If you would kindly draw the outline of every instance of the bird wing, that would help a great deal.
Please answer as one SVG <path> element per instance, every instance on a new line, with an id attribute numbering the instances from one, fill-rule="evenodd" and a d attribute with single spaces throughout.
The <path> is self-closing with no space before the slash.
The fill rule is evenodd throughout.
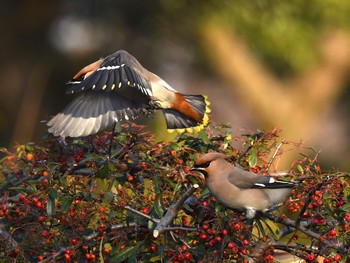
<path id="1" fill-rule="evenodd" d="M 101 62 L 97 61 L 86 67 L 75 75 L 72 81 L 67 83 L 72 85 L 67 91 L 67 93 L 77 93 L 89 90 L 96 91 L 113 92 L 120 94 L 129 99 L 136 101 L 143 101 L 153 96 L 150 82 L 143 73 L 144 69 L 135 58 L 125 51 L 118 51 L 101 60 Z"/>
<path id="2" fill-rule="evenodd" d="M 229 175 L 229 182 L 241 189 L 248 189 L 255 188 L 268 189 L 291 188 L 299 184 L 299 181 L 290 181 L 278 179 L 271 176 L 263 176 L 263 175 L 250 172 L 234 167 L 233 168 Z"/>
<path id="3" fill-rule="evenodd" d="M 144 105 L 138 102 L 134 102 L 127 100 L 122 96 L 115 94 L 108 94 L 104 92 L 94 92 L 89 91 L 82 93 L 71 102 L 66 108 L 51 119 L 46 125 L 50 126 L 49 132 L 56 136 L 69 137 L 76 137 L 85 136 L 96 133 L 102 130 L 116 122 L 124 120 L 135 119 L 140 113 L 144 107 Z"/>

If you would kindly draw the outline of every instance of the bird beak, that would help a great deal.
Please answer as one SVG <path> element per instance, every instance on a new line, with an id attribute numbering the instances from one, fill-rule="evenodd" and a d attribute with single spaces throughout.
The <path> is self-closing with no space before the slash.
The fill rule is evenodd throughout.
<path id="1" fill-rule="evenodd" d="M 204 179 L 207 177 L 207 173 L 204 168 L 193 166 L 191 169 L 190 167 L 190 171 L 197 171 L 203 178 Z"/>

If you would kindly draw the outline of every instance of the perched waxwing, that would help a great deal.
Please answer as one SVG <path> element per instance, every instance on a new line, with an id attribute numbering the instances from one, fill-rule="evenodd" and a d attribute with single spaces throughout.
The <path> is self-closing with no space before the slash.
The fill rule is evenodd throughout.
<path id="1" fill-rule="evenodd" d="M 71 86 L 66 93 L 78 95 L 62 112 L 55 116 L 47 123 L 49 132 L 56 136 L 67 137 L 79 137 L 94 134 L 119 121 L 136 119 L 142 113 L 146 114 L 154 110 L 162 110 L 165 118 L 168 131 L 189 132 L 201 130 L 209 121 L 208 115 L 210 111 L 209 107 L 210 103 L 204 95 L 186 95 L 178 92 L 162 79 L 146 69 L 131 55 L 127 51 L 120 50 L 83 68 L 68 82 Z"/>
<path id="2" fill-rule="evenodd" d="M 250 219 L 255 216 L 256 211 L 265 211 L 274 206 L 282 203 L 287 195 L 290 193 L 291 188 L 299 184 L 299 181 L 286 181 L 275 178 L 271 176 L 266 176 L 246 171 L 236 167 L 225 160 L 226 156 L 220 153 L 212 152 L 204 155 L 196 161 L 195 165 L 191 169 L 199 172 L 205 176 L 206 184 L 211 194 L 222 204 L 230 208 L 242 210 L 247 210 L 246 217 Z"/>

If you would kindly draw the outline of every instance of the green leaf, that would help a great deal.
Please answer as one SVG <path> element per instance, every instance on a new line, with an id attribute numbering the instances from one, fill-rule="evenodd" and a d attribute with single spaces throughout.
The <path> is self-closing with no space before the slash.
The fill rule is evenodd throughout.
<path id="1" fill-rule="evenodd" d="M 97 177 L 102 178 L 108 178 L 110 173 L 110 167 L 108 163 L 105 163 L 97 172 L 97 174 L 96 172 Z"/>
<path id="2" fill-rule="evenodd" d="M 102 202 L 106 204 L 110 204 L 113 200 L 114 199 L 114 195 L 113 193 L 108 191 L 109 192 L 105 192 L 103 198 L 102 197 Z"/>
<path id="3" fill-rule="evenodd" d="M 59 182 L 64 186 L 68 185 L 67 184 L 67 181 L 65 177 L 66 176 L 60 176 L 59 174 L 58 178 Z"/>
<path id="4" fill-rule="evenodd" d="M 350 203 L 350 187 L 344 187 L 344 194 L 343 198 L 344 200 L 348 200 Z"/>
<path id="5" fill-rule="evenodd" d="M 158 255 L 156 256 L 155 256 L 149 259 L 149 262 L 160 262 L 161 261 L 161 257 Z"/>
<path id="6" fill-rule="evenodd" d="M 48 215 L 50 216 L 55 215 L 56 210 L 55 209 L 55 201 L 57 197 L 57 190 L 52 188 L 51 187 L 49 194 L 47 205 L 46 207 Z"/>
<path id="7" fill-rule="evenodd" d="M 343 211 L 350 211 L 350 203 L 347 203 L 341 207 Z"/>
<path id="8" fill-rule="evenodd" d="M 201 130 L 200 134 L 199 132 L 199 137 L 203 142 L 204 144 L 209 145 L 211 144 L 211 142 L 209 138 L 208 139 L 208 135 L 206 131 L 205 130 Z"/>
<path id="9" fill-rule="evenodd" d="M 123 261 L 129 258 L 129 260 L 128 262 L 135 262 L 130 260 L 136 260 L 135 257 L 137 252 L 139 248 L 138 246 L 135 247 L 128 247 L 124 249 L 119 253 L 112 257 L 111 258 L 110 262 L 113 263 L 118 263 Z"/>
<path id="10" fill-rule="evenodd" d="M 171 147 L 173 150 L 177 150 L 175 151 L 181 150 L 181 146 L 177 143 L 173 142 L 171 143 Z"/>
<path id="11" fill-rule="evenodd" d="M 299 164 L 297 166 L 298 171 L 302 174 L 304 174 L 304 170 L 302 166 Z"/>
<path id="12" fill-rule="evenodd" d="M 155 200 L 154 205 L 155 212 L 160 219 L 164 214 L 164 210 L 161 206 L 160 201 L 161 194 L 157 195 L 157 196 Z"/>
<path id="13" fill-rule="evenodd" d="M 73 201 L 73 197 L 68 195 L 66 195 L 62 196 L 59 200 L 60 206 L 60 211 L 64 213 L 68 211 Z"/>
<path id="14" fill-rule="evenodd" d="M 103 191 L 105 191 L 109 190 L 110 181 L 109 179 L 105 179 L 97 178 L 96 181 L 96 183 L 98 187 L 99 188 Z"/>
<path id="15" fill-rule="evenodd" d="M 49 198 L 56 199 L 57 197 L 57 190 L 53 188 L 51 188 L 49 194 Z"/>
<path id="16" fill-rule="evenodd" d="M 251 149 L 248 159 L 248 163 L 250 167 L 255 167 L 257 164 L 257 154 L 255 149 Z"/>

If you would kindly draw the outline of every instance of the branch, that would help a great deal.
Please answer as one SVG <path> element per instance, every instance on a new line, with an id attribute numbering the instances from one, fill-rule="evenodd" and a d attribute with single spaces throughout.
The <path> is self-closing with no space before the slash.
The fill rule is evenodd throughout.
<path id="1" fill-rule="evenodd" d="M 267 165 L 267 170 L 269 170 L 271 166 L 273 161 L 274 161 L 276 157 L 279 152 L 280 148 L 285 144 L 286 144 L 286 140 L 284 138 L 278 146 L 277 146 L 275 151 L 273 155 L 270 159 Z"/>
<path id="2" fill-rule="evenodd" d="M 326 240 L 320 241 L 322 236 L 323 235 L 314 232 L 308 229 L 301 225 L 298 225 L 297 222 L 292 220 L 288 218 L 283 218 L 275 216 L 267 212 L 264 212 L 263 215 L 267 218 L 276 223 L 278 223 L 283 224 L 283 225 L 292 227 L 302 232 L 306 235 L 319 241 L 324 244 L 328 247 L 335 249 L 335 250 L 345 254 L 346 253 L 348 252 L 343 243 L 339 241 L 337 241 L 337 243 Z"/>
<path id="3" fill-rule="evenodd" d="M 199 184 L 194 184 L 190 189 L 186 191 L 182 197 L 175 203 L 170 206 L 166 213 L 163 217 L 158 223 L 156 227 L 153 232 L 153 236 L 156 238 L 157 237 L 163 232 L 170 229 L 175 230 L 173 228 L 169 228 L 167 227 L 173 220 L 177 215 L 183 204 L 187 199 L 189 197 L 199 188 Z M 188 229 L 186 228 L 186 230 L 190 230 Z"/>
<path id="4" fill-rule="evenodd" d="M 146 218 L 147 219 L 156 223 L 159 223 L 160 220 L 158 219 L 145 214 L 137 210 L 132 208 L 129 206 L 125 206 L 125 209 L 130 211 L 141 216 Z"/>
<path id="5" fill-rule="evenodd" d="M 7 243 L 11 248 L 12 249 L 16 248 L 18 245 L 17 241 L 13 238 L 11 234 L 7 231 L 3 223 L 1 221 L 0 223 L 0 238 L 1 236 L 3 240 L 7 241 Z"/>

